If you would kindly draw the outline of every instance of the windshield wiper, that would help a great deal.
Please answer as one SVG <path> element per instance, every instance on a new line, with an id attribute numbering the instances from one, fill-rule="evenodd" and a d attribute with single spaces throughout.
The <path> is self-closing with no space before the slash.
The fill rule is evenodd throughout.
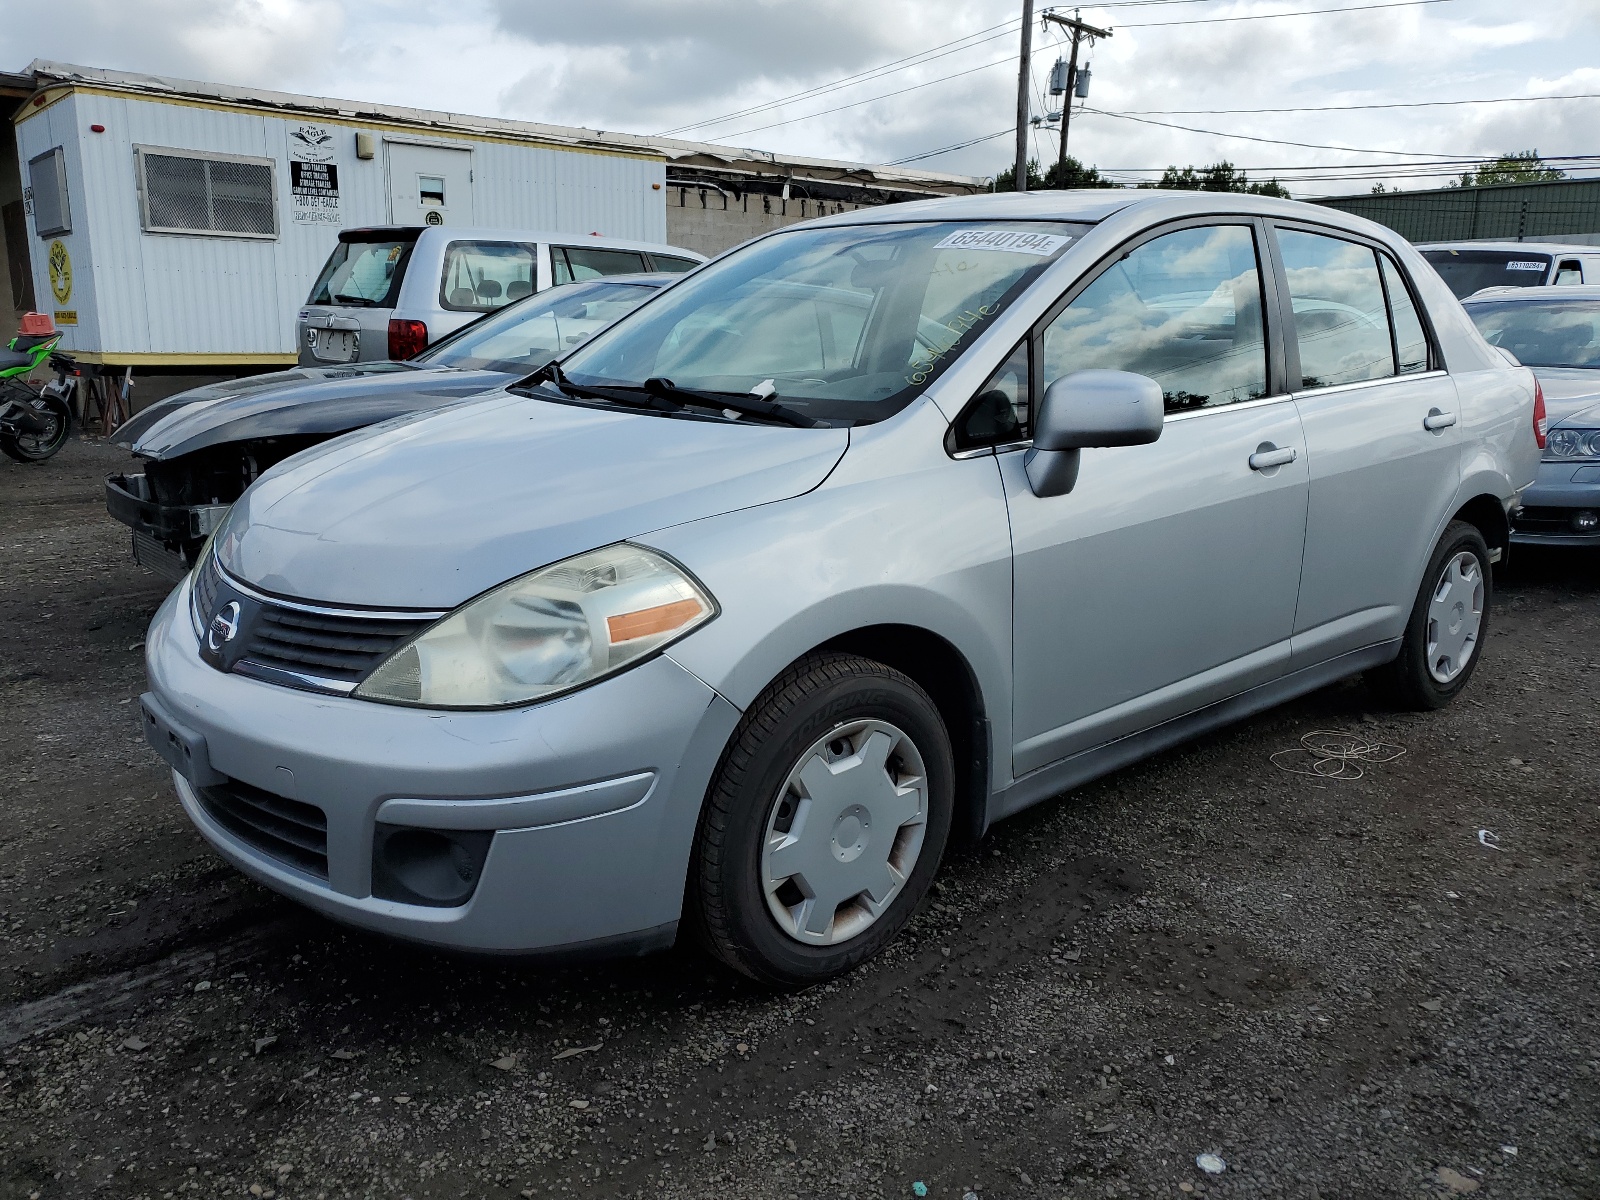
<path id="1" fill-rule="evenodd" d="M 369 307 L 376 306 L 377 301 L 361 296 L 352 296 L 335 293 L 332 298 L 335 302 L 359 306 Z"/>
<path id="2" fill-rule="evenodd" d="M 551 361 L 515 384 L 511 390 L 518 391 L 527 386 L 549 383 L 563 393 L 582 399 L 597 399 L 627 406 L 666 412 L 682 412 L 685 406 L 677 401 L 646 393 L 641 389 L 596 388 L 575 383 L 566 377 L 558 362 Z"/>
<path id="3" fill-rule="evenodd" d="M 646 393 L 687 406 L 716 409 L 761 419 L 772 420 L 802 428 L 822 427 L 823 422 L 768 399 L 751 399 L 752 393 L 732 393 L 679 387 L 670 380 L 660 377 L 653 377 L 646 380 L 641 389 Z"/>

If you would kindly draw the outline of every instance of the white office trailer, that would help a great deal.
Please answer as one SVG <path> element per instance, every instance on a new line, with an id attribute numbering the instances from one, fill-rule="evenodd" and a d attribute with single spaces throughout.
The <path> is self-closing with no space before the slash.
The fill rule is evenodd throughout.
<path id="1" fill-rule="evenodd" d="M 727 245 L 765 227 L 870 203 L 979 190 L 983 183 L 967 177 L 796 159 L 687 142 L 253 90 L 37 61 L 27 69 L 35 88 L 13 115 L 36 305 L 64 330 L 63 348 L 87 362 L 141 369 L 231 368 L 295 362 L 295 315 L 343 228 L 376 225 L 490 226 L 671 243 L 669 205 L 694 218 L 690 248 L 704 250 L 718 232 L 706 222 L 726 211 Z"/>

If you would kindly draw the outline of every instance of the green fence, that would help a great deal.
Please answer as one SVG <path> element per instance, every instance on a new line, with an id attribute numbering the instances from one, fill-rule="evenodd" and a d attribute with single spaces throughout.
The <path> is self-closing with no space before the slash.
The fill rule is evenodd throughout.
<path id="1" fill-rule="evenodd" d="M 1425 242 L 1488 239 L 1559 240 L 1562 235 L 1600 234 L 1600 179 L 1543 183 L 1453 188 L 1426 191 L 1384 193 L 1324 199 L 1315 202 L 1387 225 L 1412 242 Z"/>

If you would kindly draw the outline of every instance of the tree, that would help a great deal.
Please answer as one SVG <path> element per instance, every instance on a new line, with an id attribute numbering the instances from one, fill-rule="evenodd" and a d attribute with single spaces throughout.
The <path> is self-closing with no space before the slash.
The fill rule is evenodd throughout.
<path id="1" fill-rule="evenodd" d="M 1375 195 L 1388 193 L 1390 191 L 1383 182 L 1379 181 L 1372 186 L 1371 193 Z"/>
<path id="2" fill-rule="evenodd" d="M 1096 167 L 1087 167 L 1074 157 L 1069 155 L 1060 163 L 1052 163 L 1044 176 L 1042 187 L 1046 189 L 1099 189 L 1116 188 L 1120 185 L 1101 176 Z"/>
<path id="3" fill-rule="evenodd" d="M 996 192 L 1016 191 L 1016 173 L 1014 165 L 999 173 L 995 178 L 993 189 Z M 1029 190 L 1041 190 L 1044 185 L 1044 177 L 1040 174 L 1037 160 L 1030 158 L 1027 163 L 1027 185 Z"/>
<path id="4" fill-rule="evenodd" d="M 1288 198 L 1290 193 L 1275 178 L 1265 183 L 1251 183 L 1245 173 L 1225 160 L 1197 171 L 1192 165 L 1181 169 L 1170 165 L 1157 182 L 1141 184 L 1141 188 L 1156 189 L 1243 193 Z"/>
<path id="5" fill-rule="evenodd" d="M 1038 161 L 1030 159 L 1027 165 L 1028 187 L 1030 191 L 1057 189 L 1091 189 L 1114 188 L 1122 186 L 1102 177 L 1096 167 L 1083 165 L 1078 159 L 1069 155 L 1062 164 L 1051 163 L 1047 172 L 1040 174 Z M 994 192 L 1015 191 L 1015 166 L 997 174 L 994 183 Z"/>
<path id="6" fill-rule="evenodd" d="M 1548 166 L 1535 150 L 1502 154 L 1493 162 L 1473 171 L 1464 172 L 1458 181 L 1449 185 L 1465 187 L 1490 185 L 1552 182 L 1568 178 L 1564 170 Z"/>

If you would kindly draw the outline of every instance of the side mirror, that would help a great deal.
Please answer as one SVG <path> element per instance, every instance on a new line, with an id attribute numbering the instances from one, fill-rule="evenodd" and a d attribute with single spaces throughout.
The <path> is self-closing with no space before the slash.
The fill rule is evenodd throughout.
<path id="1" fill-rule="evenodd" d="M 1081 448 L 1147 444 L 1158 440 L 1163 429 L 1164 405 L 1162 389 L 1155 380 L 1134 373 L 1106 370 L 1083 370 L 1050 383 L 1034 421 L 1033 444 L 1023 461 L 1031 489 L 1042 498 L 1070 493 L 1077 480 Z"/>

